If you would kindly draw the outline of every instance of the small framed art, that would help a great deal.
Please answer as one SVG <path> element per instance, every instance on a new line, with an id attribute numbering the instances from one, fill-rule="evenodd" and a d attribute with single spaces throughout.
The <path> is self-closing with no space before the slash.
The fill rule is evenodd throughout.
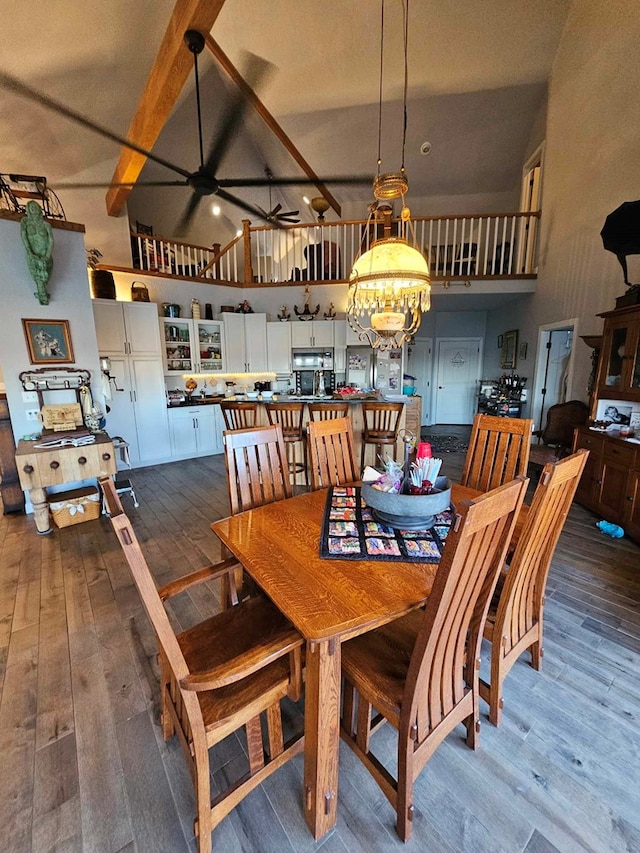
<path id="1" fill-rule="evenodd" d="M 22 319 L 25 337 L 31 363 L 39 365 L 52 364 L 69 364 L 74 362 L 73 351 L 68 320 L 48 320 Z"/>

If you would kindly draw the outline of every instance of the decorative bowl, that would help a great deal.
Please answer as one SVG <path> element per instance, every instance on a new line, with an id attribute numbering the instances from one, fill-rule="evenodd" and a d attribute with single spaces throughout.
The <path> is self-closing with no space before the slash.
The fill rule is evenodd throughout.
<path id="1" fill-rule="evenodd" d="M 374 489 L 371 483 L 363 483 L 361 493 L 363 499 L 372 510 L 375 519 L 394 528 L 406 530 L 425 530 L 434 526 L 435 516 L 449 508 L 451 501 L 451 481 L 446 477 L 442 476 L 437 478 L 434 489 L 430 494 L 422 495 L 393 494 Z"/>
<path id="2" fill-rule="evenodd" d="M 261 392 L 261 395 L 263 399 L 267 400 L 272 398 L 274 393 L 275 392 L 271 391 L 266 390 Z"/>
<path id="3" fill-rule="evenodd" d="M 250 391 L 246 392 L 246 397 L 250 400 L 257 400 L 259 395 L 259 392 L 255 391 Z"/>

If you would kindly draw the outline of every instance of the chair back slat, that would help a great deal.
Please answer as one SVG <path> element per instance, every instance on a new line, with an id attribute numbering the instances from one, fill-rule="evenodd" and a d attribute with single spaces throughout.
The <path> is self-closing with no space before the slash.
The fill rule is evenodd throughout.
<path id="1" fill-rule="evenodd" d="M 312 490 L 352 482 L 358 478 L 355 460 L 352 429 L 350 418 L 344 417 L 309 422 L 307 429 Z"/>
<path id="2" fill-rule="evenodd" d="M 273 425 L 280 423 L 285 440 L 303 440 L 303 418 L 305 402 L 276 402 L 265 404 L 269 423 Z"/>
<path id="3" fill-rule="evenodd" d="M 286 452 L 281 425 L 277 425 L 223 432 L 229 501 L 232 515 L 259 506 L 289 497 L 292 493 L 287 463 Z"/>
<path id="4" fill-rule="evenodd" d="M 254 402 L 232 401 L 221 401 L 220 407 L 227 430 L 236 430 L 253 428 L 256 424 L 258 404 Z"/>
<path id="5" fill-rule="evenodd" d="M 548 574 L 553 554 L 564 525 L 588 456 L 588 450 L 579 450 L 574 454 L 556 463 L 549 463 L 544 468 L 510 564 L 501 593 L 496 616 L 496 631 L 505 652 L 515 646 L 540 617 Z"/>
<path id="6" fill-rule="evenodd" d="M 375 443 L 381 441 L 385 443 L 395 443 L 397 436 L 400 420 L 404 407 L 404 403 L 376 402 L 363 402 L 362 411 L 364 422 L 364 441 L 368 443 Z"/>
<path id="7" fill-rule="evenodd" d="M 348 413 L 349 404 L 345 402 L 334 402 L 332 403 L 309 403 L 308 408 L 311 421 L 340 418 L 347 417 Z"/>
<path id="8" fill-rule="evenodd" d="M 529 457 L 533 420 L 526 419 L 503 418 L 479 414 L 475 416 L 461 481 L 463 485 L 485 492 L 526 473 Z"/>
<path id="9" fill-rule="evenodd" d="M 477 683 L 476 660 L 479 656 L 482 630 L 499 570 L 503 562 L 528 482 L 523 476 L 472 501 L 460 502 L 454 524 L 448 536 L 421 627 L 413 650 L 406 681 L 400 721 L 401 731 L 409 731 L 413 725 L 417 726 L 418 743 L 424 740 Z"/>

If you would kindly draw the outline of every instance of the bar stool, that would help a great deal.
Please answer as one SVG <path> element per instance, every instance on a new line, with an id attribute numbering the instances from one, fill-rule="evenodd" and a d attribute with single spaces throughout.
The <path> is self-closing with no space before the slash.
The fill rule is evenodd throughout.
<path id="1" fill-rule="evenodd" d="M 134 507 L 138 509 L 139 505 L 132 483 L 130 479 L 126 477 L 120 477 L 117 472 L 114 478 L 114 483 L 117 495 L 128 494 L 132 497 Z M 127 465 L 130 470 L 132 468 L 130 460 L 129 443 L 120 436 L 113 436 L 112 441 L 114 448 L 118 453 L 122 462 Z M 109 515 L 103 493 L 102 506 L 102 514 Z"/>
<path id="2" fill-rule="evenodd" d="M 292 476 L 292 481 L 295 485 L 297 474 L 304 472 L 306 485 L 308 485 L 307 447 L 303 426 L 304 402 L 273 402 L 265 404 L 269 422 L 272 426 L 277 424 L 281 426 L 287 454 L 289 469 Z M 303 460 L 302 462 L 296 460 L 296 447 L 297 443 L 301 443 Z"/>
<path id="3" fill-rule="evenodd" d="M 404 403 L 378 402 L 362 402 L 362 410 L 364 429 L 362 435 L 361 460 L 361 469 L 364 469 L 366 447 L 369 443 L 375 445 L 376 461 L 378 456 L 382 454 L 382 446 L 395 446 L 397 441 L 400 419 L 404 407 Z"/>
<path id="4" fill-rule="evenodd" d="M 335 402 L 331 403 L 310 403 L 308 406 L 311 421 L 331 419 L 347 417 L 349 404 L 345 402 Z"/>
<path id="5" fill-rule="evenodd" d="M 226 429 L 231 430 L 254 428 L 256 425 L 258 403 L 252 402 L 227 401 L 221 401 L 220 406 Z"/>

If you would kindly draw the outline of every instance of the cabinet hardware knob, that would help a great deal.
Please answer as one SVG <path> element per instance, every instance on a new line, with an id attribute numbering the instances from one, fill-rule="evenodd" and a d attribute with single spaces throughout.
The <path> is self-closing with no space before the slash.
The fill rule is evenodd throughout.
<path id="1" fill-rule="evenodd" d="M 34 470 L 34 466 L 28 464 L 23 467 L 23 471 L 27 474 L 31 474 Z"/>
<path id="2" fill-rule="evenodd" d="M 55 460 L 50 463 L 50 468 L 55 469 L 59 468 L 60 463 L 57 461 Z"/>
<path id="3" fill-rule="evenodd" d="M 626 495 L 626 500 L 630 502 L 633 502 L 633 496 L 628 495 L 627 497 Z"/>
<path id="4" fill-rule="evenodd" d="M 86 464 L 87 460 L 86 457 L 82 456 L 80 456 L 77 461 L 78 461 L 78 464 L 82 465 Z"/>
<path id="5" fill-rule="evenodd" d="M 106 452 L 102 454 L 102 459 L 106 461 L 107 461 L 111 458 L 111 454 L 107 452 Z"/>

